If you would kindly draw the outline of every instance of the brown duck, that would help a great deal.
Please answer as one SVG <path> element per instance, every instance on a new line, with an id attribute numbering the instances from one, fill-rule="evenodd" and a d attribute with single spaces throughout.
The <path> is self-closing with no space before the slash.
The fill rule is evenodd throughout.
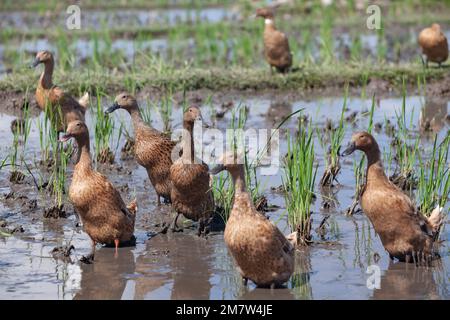
<path id="1" fill-rule="evenodd" d="M 428 68 L 428 63 L 429 61 L 437 63 L 441 66 L 441 64 L 447 60 L 449 53 L 448 42 L 446 37 L 442 31 L 440 25 L 435 23 L 430 27 L 426 28 L 421 31 L 419 35 L 418 41 L 423 53 L 426 57 L 426 65 Z"/>
<path id="2" fill-rule="evenodd" d="M 71 138 L 75 138 L 78 148 L 78 155 L 69 191 L 69 197 L 82 221 L 85 232 L 90 236 L 93 244 L 92 252 L 91 256 L 94 256 L 96 243 L 110 245 L 114 244 L 117 253 L 118 244 L 132 244 L 135 239 L 133 234 L 134 230 L 136 209 L 137 209 L 135 200 L 127 207 L 121 197 L 120 194 L 106 177 L 93 169 L 91 163 L 89 134 L 88 129 L 85 123 L 81 121 L 72 121 L 69 124 L 65 135 L 60 140 L 64 142 Z"/>
<path id="3" fill-rule="evenodd" d="M 181 213 L 187 218 L 195 221 L 199 221 L 199 227 L 198 232 L 200 236 L 205 231 L 205 227 L 209 225 L 210 220 L 213 215 L 215 207 L 214 202 L 213 195 L 210 184 L 210 178 L 208 166 L 195 156 L 193 132 L 195 121 L 203 121 L 201 113 L 199 109 L 195 107 L 189 107 L 183 117 L 183 126 L 184 130 L 182 140 L 182 156 L 174 162 L 170 169 L 170 179 L 172 182 L 172 189 L 171 193 L 172 205 L 177 213 L 177 215 L 173 223 L 173 230 L 178 230 L 177 219 Z"/>
<path id="4" fill-rule="evenodd" d="M 134 152 L 137 162 L 147 170 L 148 176 L 157 194 L 157 204 L 161 205 L 160 196 L 166 202 L 170 202 L 171 191 L 170 170 L 172 163 L 172 151 L 176 143 L 172 141 L 166 136 L 143 121 L 136 99 L 131 95 L 127 93 L 120 93 L 115 99 L 115 103 L 104 112 L 107 114 L 121 108 L 126 110 L 130 114 L 135 134 L 135 141 Z"/>
<path id="5" fill-rule="evenodd" d="M 243 164 L 238 164 L 232 154 L 227 154 L 221 164 L 211 170 L 211 173 L 216 174 L 223 170 L 229 171 L 232 177 L 235 191 L 233 203 L 229 218 L 226 224 L 224 235 L 225 242 L 238 267 L 238 270 L 243 278 L 245 285 L 249 279 L 259 286 L 264 287 L 272 287 L 281 285 L 288 281 L 294 269 L 294 259 L 295 250 L 293 246 L 273 223 L 255 209 L 250 195 L 246 188 L 245 177 L 245 173 Z"/>
<path id="6" fill-rule="evenodd" d="M 264 40 L 264 52 L 265 58 L 271 67 L 275 67 L 279 72 L 283 73 L 287 72 L 290 68 L 292 64 L 292 54 L 290 50 L 289 43 L 287 36 L 282 32 L 276 29 L 274 22 L 274 15 L 272 10 L 267 8 L 261 8 L 256 11 L 256 17 L 261 17 L 265 19 Z"/>
<path id="7" fill-rule="evenodd" d="M 44 70 L 41 74 L 35 94 L 36 100 L 41 110 L 45 111 L 46 107 L 48 109 L 47 113 L 54 127 L 60 132 L 64 130 L 69 122 L 77 120 L 85 121 L 85 114 L 89 100 L 89 94 L 87 93 L 78 101 L 64 91 L 59 87 L 53 84 L 52 79 L 54 67 L 54 59 L 52 53 L 48 51 L 39 51 L 31 67 L 35 67 L 42 63 L 44 66 Z"/>
<path id="8" fill-rule="evenodd" d="M 423 260 L 427 262 L 436 255 L 432 247 L 443 221 L 442 208 L 437 207 L 428 218 L 417 212 L 410 198 L 391 182 L 384 173 L 379 146 L 373 136 L 366 132 L 359 132 L 354 134 L 348 147 L 343 153 L 344 156 L 350 154 L 356 150 L 364 151 L 368 161 L 366 176 L 366 184 L 361 196 L 361 207 L 372 223 L 391 259 L 397 258 L 401 261 L 411 262 Z"/>

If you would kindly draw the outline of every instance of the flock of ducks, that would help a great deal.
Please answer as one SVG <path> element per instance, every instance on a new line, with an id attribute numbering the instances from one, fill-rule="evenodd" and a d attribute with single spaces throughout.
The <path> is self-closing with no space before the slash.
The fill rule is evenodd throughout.
<path id="1" fill-rule="evenodd" d="M 181 151 L 175 148 L 176 144 L 163 134 L 143 121 L 136 98 L 127 93 L 121 93 L 115 98 L 114 104 L 104 111 L 110 113 L 118 109 L 125 109 L 130 114 L 135 135 L 134 155 L 137 162 L 147 170 L 148 176 L 156 192 L 158 205 L 163 201 L 172 205 L 177 214 L 172 224 L 173 231 L 178 230 L 177 221 L 179 214 L 199 223 L 198 235 L 204 235 L 213 216 L 215 205 L 209 177 L 226 169 L 232 177 L 235 193 L 231 212 L 224 233 L 225 242 L 245 283 L 250 280 L 259 286 L 270 287 L 281 285 L 287 281 L 293 273 L 295 256 L 295 235 L 284 236 L 276 226 L 256 210 L 246 186 L 244 168 L 235 154 L 225 154 L 219 165 L 209 170 L 208 165 L 195 158 L 193 134 L 194 124 L 203 120 L 200 110 L 191 106 L 184 112 L 183 125 L 186 133 L 182 138 Z M 46 110 L 57 132 L 66 131 L 60 140 L 64 142 L 74 138 L 77 145 L 77 157 L 69 192 L 69 197 L 82 221 L 84 229 L 92 241 L 92 250 L 89 260 L 93 261 L 96 243 L 114 246 L 116 250 L 121 245 L 131 245 L 135 244 L 134 229 L 137 208 L 136 199 L 127 206 L 118 191 L 106 177 L 93 169 L 90 153 L 89 131 L 84 121 L 89 96 L 85 95 L 78 101 L 52 83 L 54 60 L 50 52 L 42 51 L 37 54 L 33 67 L 44 63 L 44 70 L 39 80 L 36 92 L 36 99 L 41 109 Z M 443 221 L 442 208 L 436 208 L 430 217 L 426 218 L 415 210 L 411 200 L 386 177 L 382 166 L 379 147 L 373 136 L 366 132 L 360 132 L 353 135 L 350 145 L 342 155 L 347 155 L 356 150 L 362 150 L 367 156 L 367 182 L 361 198 L 361 207 L 372 223 L 390 257 L 409 262 L 424 258 L 428 260 L 436 256 L 433 245 Z M 275 28 L 272 11 L 260 8 L 256 14 L 265 19 L 264 43 L 266 61 L 280 72 L 287 72 L 293 63 L 287 36 Z M 422 30 L 419 41 L 428 60 L 442 64 L 448 57 L 448 44 L 438 25 Z M 182 155 L 173 163 L 175 153 Z"/>

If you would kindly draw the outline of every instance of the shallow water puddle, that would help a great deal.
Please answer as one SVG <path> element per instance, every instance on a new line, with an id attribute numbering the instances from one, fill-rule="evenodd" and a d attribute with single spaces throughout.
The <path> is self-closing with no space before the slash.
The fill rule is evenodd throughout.
<path id="1" fill-rule="evenodd" d="M 238 19 L 238 13 L 228 9 L 219 7 L 214 8 L 188 9 L 154 9 L 150 10 L 128 9 L 123 9 L 119 11 L 107 10 L 83 10 L 81 5 L 81 25 L 85 28 L 116 27 L 136 27 L 161 24 L 174 26 L 179 23 L 215 22 Z M 36 28 L 51 27 L 56 27 L 65 28 L 68 14 L 62 9 L 60 14 L 55 14 L 51 12 L 42 13 L 22 11 L 4 12 L 0 12 L 0 27 L 5 28 L 12 28 L 22 30 L 28 30 Z"/>
<path id="2" fill-rule="evenodd" d="M 296 266 L 295 273 L 285 289 L 270 290 L 255 288 L 252 284 L 245 289 L 224 244 L 222 232 L 212 233 L 207 240 L 196 237 L 194 228 L 188 228 L 182 233 L 156 235 L 157 225 L 170 220 L 170 209 L 167 205 L 157 209 L 154 190 L 147 181 L 146 171 L 131 160 L 121 161 L 116 153 L 117 166 L 98 166 L 100 170 L 109 177 L 127 200 L 135 193 L 138 200 L 138 219 L 136 223 L 137 246 L 133 248 L 121 248 L 116 258 L 112 248 L 97 248 L 96 263 L 89 265 L 79 263 L 78 259 L 90 250 L 90 239 L 78 226 L 75 214 L 66 219 L 53 220 L 41 218 L 43 209 L 49 202 L 46 196 L 37 194 L 30 182 L 20 185 L 10 185 L 8 166 L 0 171 L 0 192 L 4 195 L 13 191 L 13 198 L 7 199 L 3 196 L 0 205 L 0 220 L 6 220 L 8 227 L 21 225 L 24 230 L 7 237 L 0 236 L 0 298 L 89 299 L 297 299 L 446 299 L 450 298 L 448 276 L 450 265 L 449 253 L 445 243 L 440 252 L 442 259 L 431 268 L 415 267 L 401 263 L 391 263 L 365 215 L 356 213 L 352 218 L 342 213 L 351 204 L 354 191 L 353 161 L 359 160 L 359 155 L 341 161 L 342 169 L 338 177 L 341 186 L 330 190 L 316 188 L 317 198 L 313 205 L 313 236 L 316 243 L 296 253 Z M 314 120 L 310 125 L 322 128 L 330 118 L 336 125 L 344 99 L 340 97 L 328 97 L 311 100 L 300 100 L 284 97 L 225 96 L 223 101 L 213 103 L 215 109 L 219 109 L 222 102 L 234 101 L 248 107 L 249 115 L 246 128 L 271 128 L 286 115 L 301 108 Z M 444 119 L 449 112 L 449 102 L 417 96 L 406 98 L 407 115 L 412 117 L 412 130 L 420 136 L 420 124 L 428 120 L 441 139 L 448 133 L 449 123 Z M 281 172 L 274 176 L 258 176 L 269 204 L 281 206 L 275 211 L 266 213 L 286 235 L 289 231 L 286 221 L 283 195 L 273 190 L 281 184 Z M 385 134 L 385 118 L 395 123 L 396 112 L 400 111 L 402 101 L 398 97 L 377 100 L 373 123 L 382 123 L 382 129 L 374 132 L 383 151 L 387 152 L 391 138 Z M 349 97 L 346 117 L 357 111 L 354 128 L 349 122 L 345 135 L 344 144 L 350 139 L 352 131 L 367 128 L 368 117 L 364 113 L 371 107 L 371 99 Z M 14 110 L 3 110 L 0 120 L 0 139 L 5 142 L 0 149 L 2 160 L 8 153 L 12 138 L 10 123 L 22 114 Z M 27 160 L 39 159 L 39 138 L 36 122 L 43 114 L 34 113 L 34 117 L 26 155 Z M 70 243 L 75 247 L 70 261 L 56 260 L 50 255 L 53 248 Z M 366 284 L 370 276 L 366 271 L 371 264 L 380 267 L 380 289 L 369 289 Z M 324 151 L 317 139 L 315 147 L 319 168 L 318 177 L 322 175 L 324 168 Z M 120 118 L 131 132 L 129 118 L 124 111 L 116 111 L 113 116 L 116 121 L 116 132 Z M 215 127 L 223 130 L 229 126 L 232 112 L 226 112 L 223 118 L 216 120 Z M 181 122 L 181 109 L 175 106 L 172 116 L 172 128 L 178 128 Z M 330 217 L 326 224 L 327 232 L 320 237 L 315 230 L 326 215 Z M 431 149 L 432 139 L 430 134 L 421 135 L 425 153 Z M 203 117 L 209 121 L 214 113 L 210 105 L 203 105 Z M 164 126 L 153 108 L 152 117 L 155 127 L 160 129 Z M 336 198 L 331 208 L 325 210 L 321 201 L 325 198 Z M 89 129 L 94 127 L 94 117 L 89 113 L 87 119 Z M 280 140 L 280 155 L 286 151 L 286 140 Z M 285 125 L 294 130 L 298 123 L 294 119 Z M 37 208 L 29 209 L 30 201 L 37 199 Z M 450 237 L 446 227 L 441 237 L 444 241 Z M 146 109 L 147 103 L 143 100 L 141 107 Z M 94 144 L 92 128 L 90 143 Z M 376 263 L 374 253 L 381 257 Z M 112 139 L 114 146 L 117 140 L 115 135 Z M 123 146 L 123 135 L 118 150 Z M 67 211 L 74 212 L 69 205 Z"/>

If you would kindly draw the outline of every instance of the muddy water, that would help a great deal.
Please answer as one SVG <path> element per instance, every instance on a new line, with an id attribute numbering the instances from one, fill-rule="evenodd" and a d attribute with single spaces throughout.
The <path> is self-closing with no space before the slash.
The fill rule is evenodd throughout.
<path id="1" fill-rule="evenodd" d="M 73 63 L 80 66 L 96 54 L 118 55 L 127 63 L 132 63 L 139 53 L 151 54 L 160 56 L 178 63 L 191 59 L 200 64 L 207 63 L 218 57 L 205 56 L 200 50 L 204 50 L 205 46 L 219 51 L 222 58 L 220 62 L 235 63 L 239 56 L 240 47 L 242 43 L 241 39 L 231 37 L 227 39 L 209 39 L 207 43 L 200 43 L 194 38 L 173 41 L 168 37 L 163 35 L 157 38 L 148 38 L 139 40 L 126 38 L 120 38 L 109 41 L 99 39 L 79 38 L 75 37 L 67 40 L 68 51 L 73 54 Z M 337 27 L 332 30 L 332 53 L 337 60 L 344 61 L 367 59 L 377 60 L 381 55 L 387 62 L 401 63 L 420 61 L 420 49 L 417 44 L 417 36 L 422 26 L 400 28 L 393 27 L 382 39 L 376 32 L 360 33 L 356 34 L 346 28 Z M 44 49 L 53 51 L 58 58 L 58 41 L 39 38 L 26 40 L 17 38 L 0 43 L 0 78 L 4 76 L 7 71 L 15 67 L 22 67 L 23 61 L 19 61 L 19 66 L 15 65 L 11 57 L 15 57 L 19 51 L 30 55 L 29 60 L 37 52 Z M 320 62 L 329 58 L 323 47 L 323 40 L 318 31 L 313 31 L 307 40 L 299 31 L 287 32 L 292 46 L 296 48 L 294 60 L 299 63 L 306 61 Z M 126 19 L 133 17 L 141 24 L 145 25 L 149 23 L 144 19 L 152 20 L 148 16 L 151 12 L 141 11 L 124 12 L 125 18 L 113 24 L 116 12 L 107 13 L 102 11 L 94 15 L 91 11 L 87 16 L 104 17 L 106 26 L 113 25 L 117 28 L 122 24 L 127 27 L 134 24 Z M 232 18 L 232 14 L 223 8 L 212 8 L 197 12 L 197 19 L 217 22 Z M 23 17 L 7 27 L 12 28 L 17 28 L 21 25 L 26 25 L 28 13 L 11 13 L 11 16 Z M 170 9 L 168 15 L 170 23 L 178 15 L 191 17 L 188 11 L 179 9 Z M 445 34 L 450 38 L 450 26 L 446 24 L 441 24 Z M 265 62 L 261 59 L 256 59 L 254 64 L 265 67 Z M 105 26 L 92 23 L 92 27 L 98 29 Z M 8 24 L 8 19 L 6 19 L 1 23 Z M 43 23 L 40 18 L 36 23 Z M 359 42 L 359 48 L 354 44 Z M 183 56 L 181 61 L 176 60 Z M 64 43 L 65 53 L 67 49 Z M 258 45 L 263 46 L 261 41 Z"/>
<path id="2" fill-rule="evenodd" d="M 149 10 L 139 9 L 132 9 L 116 11 L 100 10 L 84 10 L 80 5 L 81 13 L 81 26 L 84 28 L 91 28 L 112 27 L 116 28 L 125 27 L 139 27 L 153 25 L 175 25 L 181 23 L 214 22 L 238 19 L 239 15 L 234 11 L 219 7 L 214 8 L 188 9 L 153 9 Z M 12 28 L 22 30 L 31 30 L 35 28 L 66 28 L 66 22 L 69 15 L 61 8 L 56 12 L 52 11 L 40 12 L 17 11 L 9 12 L 0 12 L 0 27 L 5 28 Z"/>
<path id="3" fill-rule="evenodd" d="M 0 298 L 55 299 L 266 299 L 450 299 L 448 276 L 450 261 L 448 248 L 444 245 L 440 250 L 442 259 L 431 267 L 415 267 L 401 263 L 391 263 L 371 225 L 363 213 L 348 217 L 342 213 L 352 202 L 354 182 L 352 164 L 360 157 L 356 155 L 342 162 L 342 170 L 338 178 L 340 185 L 330 190 L 316 189 L 318 196 L 313 205 L 313 230 L 327 215 L 326 233 L 321 236 L 314 230 L 314 245 L 297 252 L 295 273 L 286 288 L 273 290 L 255 288 L 253 284 L 244 289 L 224 244 L 222 231 L 213 233 L 206 240 L 195 237 L 195 227 L 186 220 L 184 233 L 155 234 L 159 229 L 156 225 L 172 218 L 169 206 L 156 207 L 156 198 L 152 186 L 148 183 L 145 171 L 131 160 L 120 161 L 117 154 L 117 166 L 99 165 L 98 169 L 108 176 L 121 191 L 124 198 L 130 199 L 134 193 L 138 200 L 138 219 L 136 228 L 137 244 L 135 248 L 120 248 L 117 258 L 111 248 L 98 249 L 95 264 L 87 265 L 77 262 L 79 258 L 90 251 L 90 240 L 79 226 L 76 215 L 72 214 L 66 219 L 42 219 L 43 208 L 50 204 L 46 194 L 37 194 L 28 176 L 24 185 L 10 185 L 8 168 L 0 170 L 0 195 L 14 193 L 8 200 L 3 196 L 0 205 L 0 220 L 5 220 L 10 228 L 21 225 L 25 232 L 6 237 L 0 235 Z M 280 96 L 254 97 L 245 95 L 231 98 L 237 103 L 248 106 L 250 113 L 246 128 L 270 128 L 285 115 L 300 108 L 313 119 L 313 123 L 320 127 L 329 119 L 339 119 L 343 97 L 331 97 L 312 100 L 291 99 Z M 449 102 L 416 96 L 406 99 L 407 115 L 412 117 L 413 131 L 420 135 L 420 123 L 428 120 L 441 139 L 448 132 L 450 124 L 443 119 L 449 112 Z M 263 191 L 271 205 L 279 205 L 279 209 L 267 214 L 284 233 L 288 233 L 283 196 L 272 189 L 281 185 L 281 172 L 274 176 L 259 176 Z M 383 123 L 386 118 L 393 121 L 401 106 L 401 98 L 387 98 L 377 101 L 374 121 Z M 8 111 L 1 114 L 0 138 L 4 142 L 0 148 L 1 159 L 6 156 L 13 138 L 8 124 L 21 113 Z M 35 156 L 39 159 L 39 143 L 36 122 L 44 116 L 39 114 L 34 120 L 27 148 L 27 158 L 31 163 Z M 373 263 L 381 268 L 381 288 L 376 290 L 368 289 L 366 268 Z M 347 114 L 369 110 L 371 103 L 369 99 L 349 98 Z M 68 261 L 54 259 L 51 254 L 53 248 L 71 243 L 75 248 Z M 354 127 L 349 124 L 345 136 L 345 142 L 349 139 L 352 131 L 365 128 L 369 119 L 359 112 Z M 318 177 L 323 173 L 324 155 L 320 143 L 316 141 L 315 146 L 319 168 Z M 390 140 L 383 129 L 376 135 L 382 149 L 387 152 Z M 219 129 L 227 128 L 232 113 L 228 113 L 214 124 Z M 130 128 L 129 120 L 124 111 L 115 111 L 114 118 L 122 121 Z M 172 127 L 179 127 L 181 112 L 179 108 L 174 108 Z M 422 135 L 424 154 L 431 149 L 430 135 Z M 331 208 L 324 209 L 321 202 L 325 198 L 334 198 Z M 211 106 L 202 107 L 205 119 L 211 120 Z M 163 125 L 154 111 L 151 118 L 158 129 Z M 442 234 L 442 240 L 449 240 L 448 226 Z M 88 127 L 93 128 L 93 116 L 88 114 Z M 280 141 L 281 155 L 286 148 L 285 141 Z M 286 125 L 290 128 L 296 128 L 294 120 Z M 220 109 L 221 101 L 215 101 L 213 105 Z M 232 99 L 225 94 L 223 103 Z M 73 209 L 67 205 L 67 212 L 73 213 Z M 376 252 L 380 257 L 379 261 L 373 258 Z M 31 204 L 37 199 L 37 208 Z"/>

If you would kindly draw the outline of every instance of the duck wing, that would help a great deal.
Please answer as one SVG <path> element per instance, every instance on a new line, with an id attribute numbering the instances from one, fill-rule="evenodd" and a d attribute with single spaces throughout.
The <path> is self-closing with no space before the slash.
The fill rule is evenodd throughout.
<path id="1" fill-rule="evenodd" d="M 56 86 L 54 86 L 50 92 L 50 100 L 53 101 L 57 101 L 57 102 L 61 107 L 66 108 L 72 108 L 81 111 L 84 115 L 85 109 L 80 105 L 81 104 L 70 95 L 63 91 L 60 87 Z"/>
<path id="2" fill-rule="evenodd" d="M 134 216 L 123 200 L 119 192 L 105 176 L 99 174 L 100 180 L 99 180 L 101 187 L 97 188 L 99 193 L 99 198 L 106 199 L 111 207 L 115 208 L 129 218 L 131 218 Z"/>
<path id="3" fill-rule="evenodd" d="M 269 50 L 268 52 L 270 56 L 270 58 L 276 60 L 281 59 L 285 57 L 285 55 L 291 55 L 289 43 L 287 36 L 282 32 L 277 30 L 272 32 L 270 36 L 266 38 L 266 45 Z"/>

